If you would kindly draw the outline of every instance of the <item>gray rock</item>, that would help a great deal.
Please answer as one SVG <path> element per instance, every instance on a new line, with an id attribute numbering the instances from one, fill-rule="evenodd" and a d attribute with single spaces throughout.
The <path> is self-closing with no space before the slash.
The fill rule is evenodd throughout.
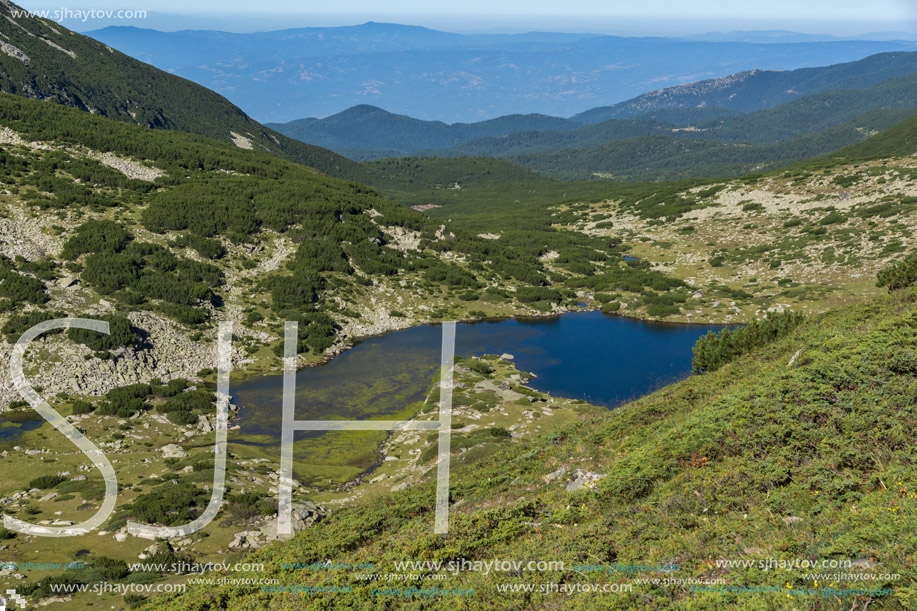
<path id="1" fill-rule="evenodd" d="M 861 558 L 851 562 L 851 566 L 854 568 L 869 569 L 877 568 L 880 564 L 868 558 Z"/>
<path id="2" fill-rule="evenodd" d="M 580 469 L 576 469 L 573 473 L 573 479 L 567 484 L 566 491 L 570 492 L 585 488 L 594 488 L 597 482 L 606 477 L 606 475 L 587 471 Z"/>
<path id="3" fill-rule="evenodd" d="M 162 447 L 161 450 L 164 458 L 182 458 L 187 456 L 187 452 L 184 451 L 179 445 L 175 444 L 169 444 Z"/>
<path id="4" fill-rule="evenodd" d="M 197 425 L 198 429 L 206 433 L 212 432 L 214 430 L 212 425 L 208 417 L 204 415 L 199 416 L 199 421 Z"/>

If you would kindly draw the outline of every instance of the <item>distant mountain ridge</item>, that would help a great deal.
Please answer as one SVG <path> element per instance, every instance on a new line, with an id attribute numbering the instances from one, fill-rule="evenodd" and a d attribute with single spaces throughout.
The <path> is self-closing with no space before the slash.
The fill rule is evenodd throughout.
<path id="1" fill-rule="evenodd" d="M 395 24 L 370 23 L 338 28 L 310 28 L 243 34 L 209 31 L 162 32 L 136 28 L 112 27 L 90 32 L 91 36 L 134 57 L 218 91 L 260 121 L 283 122 L 304 117 L 325 117 L 364 103 L 420 119 L 468 123 L 516 113 L 567 116 L 598 106 L 620 102 L 654 89 L 733 74 L 756 68 L 786 70 L 854 61 L 879 52 L 916 50 L 917 43 L 908 41 L 717 42 L 671 38 L 539 33 L 474 35 L 458 34 Z"/>
<path id="2" fill-rule="evenodd" d="M 801 152 L 820 154 L 860 140 L 857 129 L 884 129 L 907 116 L 906 109 L 917 108 L 917 53 L 876 55 L 853 63 L 808 70 L 803 74 L 777 73 L 785 82 L 796 81 L 800 91 L 818 88 L 840 74 L 837 82 L 865 88 L 835 89 L 793 98 L 790 102 L 749 113 L 713 105 L 741 88 L 746 98 L 755 87 L 747 84 L 763 72 L 749 72 L 713 82 L 703 82 L 691 91 L 709 91 L 707 99 L 681 95 L 682 86 L 649 96 L 689 104 L 665 108 L 642 104 L 652 112 L 629 118 L 614 118 L 595 124 L 538 115 L 513 115 L 479 123 L 447 125 L 441 122 L 427 122 L 363 105 L 324 119 L 309 119 L 271 126 L 290 136 L 328 147 L 359 161 L 409 155 L 450 157 L 473 156 L 508 158 L 541 170 L 546 167 L 536 156 L 594 147 L 626 156 L 619 146 L 609 147 L 612 142 L 637 138 L 691 139 L 733 144 L 770 144 L 831 130 L 822 136 L 790 144 L 795 153 L 760 150 L 768 159 L 800 156 Z M 565 155 L 557 154 L 549 166 L 566 175 L 583 153 L 571 154 L 565 170 L 556 165 Z M 904 72 L 908 74 L 870 85 L 875 79 Z M 631 144 L 646 152 L 645 144 L 633 139 Z M 858 117 L 880 110 L 854 125 Z M 844 129 L 834 129 L 849 122 L 854 122 Z M 671 146 L 673 151 L 689 145 Z M 630 109 L 642 103 L 630 102 Z M 634 162 L 642 157 L 635 153 Z"/>
<path id="3" fill-rule="evenodd" d="M 764 43 L 787 42 L 808 42 L 838 40 L 915 40 L 917 34 L 903 31 L 897 31 L 875 32 L 846 37 L 842 37 L 826 34 L 812 34 L 783 30 L 751 30 L 746 31 L 712 32 L 681 37 L 687 40 L 700 40 L 726 42 L 743 42 Z"/>
<path id="4" fill-rule="evenodd" d="M 917 73 L 917 52 L 879 53 L 857 61 L 816 68 L 807 68 L 791 71 L 757 70 L 745 71 L 722 78 L 704 80 L 649 92 L 627 101 L 612 106 L 595 108 L 571 117 L 575 121 L 595 123 L 614 118 L 628 118 L 661 110 L 695 107 L 719 107 L 748 112 L 776 106 L 815 93 L 837 89 L 862 89 L 899 76 Z"/>
<path id="5" fill-rule="evenodd" d="M 349 149 L 386 150 L 402 153 L 410 153 L 425 149 L 435 149 L 458 145 L 469 140 L 529 130 L 573 130 L 582 126 L 578 123 L 565 119 L 543 115 L 510 115 L 486 121 L 468 124 L 458 123 L 450 125 L 437 121 L 426 121 L 388 112 L 375 106 L 359 105 L 324 119 L 308 118 L 281 124 L 266 125 L 289 136 L 313 144 L 340 151 Z"/>

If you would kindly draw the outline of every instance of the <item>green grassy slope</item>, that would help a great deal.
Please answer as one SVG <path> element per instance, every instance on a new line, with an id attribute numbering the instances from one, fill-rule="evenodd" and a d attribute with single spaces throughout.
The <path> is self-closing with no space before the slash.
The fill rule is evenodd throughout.
<path id="1" fill-rule="evenodd" d="M 453 463 L 451 529 L 446 536 L 433 535 L 433 463 L 425 464 L 427 483 L 341 510 L 288 543 L 277 544 L 247 558 L 266 564 L 268 575 L 286 586 L 350 587 L 346 594 L 323 595 L 235 586 L 193 587 L 185 595 L 155 602 L 161 610 L 394 608 L 489 609 L 552 608 L 579 609 L 681 608 L 686 609 L 911 608 L 916 603 L 917 517 L 917 433 L 917 288 L 860 305 L 836 310 L 804 324 L 791 334 L 712 373 L 695 376 L 593 420 L 552 435 Z M 398 573 L 394 561 L 454 561 L 465 560 L 565 561 L 565 567 L 541 572 L 463 572 L 440 581 L 403 584 L 360 581 L 348 570 L 313 571 L 282 568 L 284 563 L 373 563 L 372 573 Z M 841 578 L 806 579 L 807 569 L 763 570 L 766 559 L 851 562 L 849 571 L 878 575 L 876 580 L 857 583 Z M 631 591 L 603 595 L 497 591 L 499 584 L 543 583 L 632 585 Z M 379 588 L 411 586 L 474 589 L 473 597 L 435 596 L 428 600 L 376 592 Z M 718 586 L 773 586 L 774 592 L 697 591 L 699 581 L 676 585 L 638 583 L 641 577 L 711 580 Z M 666 574 L 587 571 L 581 565 L 617 565 L 678 565 L 679 571 Z M 568 493 L 564 487 L 575 468 L 603 475 L 595 486 Z M 889 589 L 882 593 L 842 597 L 806 592 L 827 586 Z M 718 566 L 721 560 L 749 561 L 749 567 Z M 419 569 L 410 572 L 428 576 L 437 571 Z"/>
<path id="2" fill-rule="evenodd" d="M 282 135 L 259 124 L 223 97 L 206 88 L 138 61 L 99 42 L 71 31 L 49 20 L 13 13 L 23 10 L 11 2 L 0 5 L 0 30 L 6 50 L 0 54 L 0 91 L 75 107 L 85 111 L 151 128 L 185 131 L 224 141 L 236 141 L 317 168 L 326 173 L 338 176 L 355 171 L 352 162 L 330 151 L 305 144 Z"/>

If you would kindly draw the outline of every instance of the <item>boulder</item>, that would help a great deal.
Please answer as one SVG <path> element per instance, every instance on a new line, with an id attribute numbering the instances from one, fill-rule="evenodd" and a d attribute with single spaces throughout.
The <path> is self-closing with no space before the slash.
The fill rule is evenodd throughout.
<path id="1" fill-rule="evenodd" d="M 184 451 L 179 445 L 175 444 L 169 444 L 162 447 L 161 450 L 164 458 L 182 458 L 187 456 L 187 452 Z"/>
<path id="2" fill-rule="evenodd" d="M 573 478 L 566 486 L 566 491 L 570 492 L 585 488 L 594 488 L 597 482 L 606 477 L 604 474 L 600 474 L 579 469 L 573 471 Z"/>

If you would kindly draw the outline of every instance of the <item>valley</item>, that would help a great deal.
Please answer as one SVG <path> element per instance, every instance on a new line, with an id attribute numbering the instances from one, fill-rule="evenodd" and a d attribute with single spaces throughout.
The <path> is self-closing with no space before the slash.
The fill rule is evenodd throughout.
<path id="1" fill-rule="evenodd" d="M 41 335 L 25 351 L 25 376 L 52 408 L 103 451 L 117 473 L 119 500 L 101 528 L 87 536 L 51 538 L 0 528 L 0 589 L 48 609 L 534 609 L 913 609 L 916 548 L 905 534 L 915 527 L 914 427 L 917 294 L 917 54 L 908 40 L 746 41 L 540 33 L 462 35 L 388 24 L 243 34 L 110 28 L 86 37 L 4 2 L 0 32 L 0 360 L 9 361 L 18 338 L 36 323 L 82 316 L 109 323 L 109 335 L 71 328 Z M 0 378 L 0 508 L 6 516 L 47 527 L 73 526 L 101 508 L 106 484 L 91 460 L 40 419 L 6 372 Z M 292 447 L 292 535 L 278 535 L 284 321 L 298 322 L 296 419 L 411 420 L 413 430 L 299 432 Z M 216 519 L 191 534 L 160 541 L 130 534 L 127 523 L 178 527 L 200 517 L 217 487 L 218 328 L 232 324 L 226 483 Z M 322 82 L 326 93 L 360 78 L 382 57 L 415 61 L 394 90 L 375 80 L 354 106 L 351 92 L 303 102 Z M 441 447 L 450 449 L 449 532 L 433 532 Z M 458 320 L 451 392 L 439 367 L 442 324 Z M 450 445 L 430 427 L 450 396 Z M 251 116 L 285 120 L 335 105 L 331 116 L 262 125 Z M 846 570 L 826 577 L 801 567 L 820 558 Z M 376 95 L 401 100 L 401 115 L 370 103 Z M 523 102 L 514 91 L 521 73 L 533 93 Z M 475 73 L 504 75 L 498 86 Z M 634 63 L 608 64 L 617 52 Z M 228 40 L 235 57 L 219 59 Z"/>

